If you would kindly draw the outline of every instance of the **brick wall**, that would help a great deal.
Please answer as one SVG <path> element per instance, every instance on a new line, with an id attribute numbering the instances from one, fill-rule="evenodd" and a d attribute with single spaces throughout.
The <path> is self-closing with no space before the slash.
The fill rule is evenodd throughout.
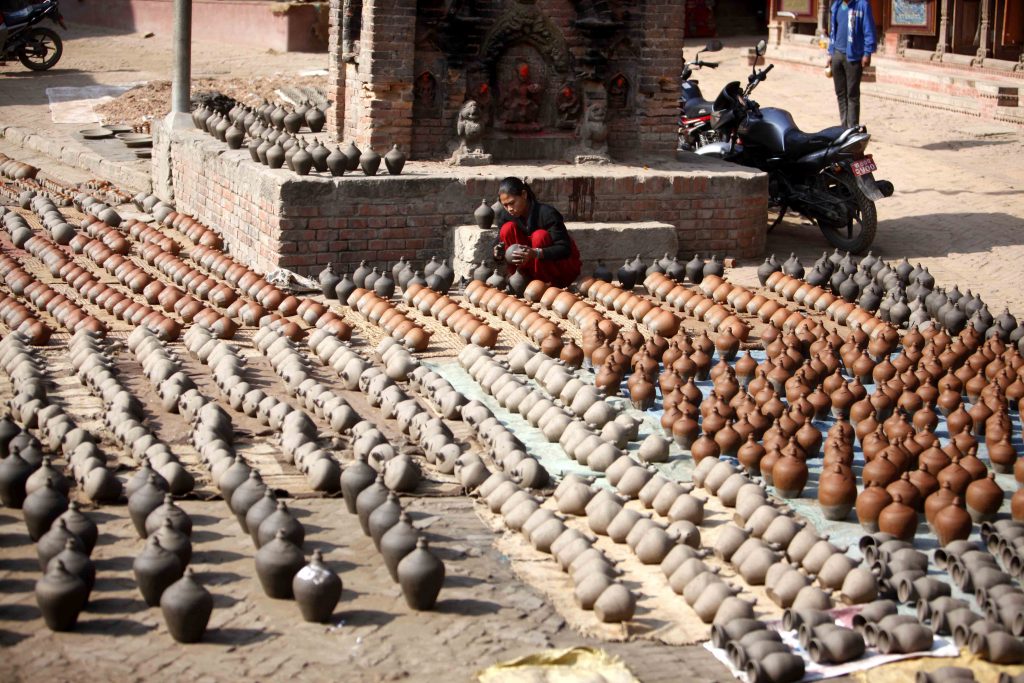
<path id="1" fill-rule="evenodd" d="M 452 37 L 443 36 L 443 11 L 425 3 L 416 16 L 416 3 L 411 0 L 363 0 L 359 55 L 355 64 L 340 64 L 331 57 L 332 89 L 343 82 L 345 96 L 336 98 L 338 111 L 329 116 L 330 126 L 339 138 L 386 148 L 396 142 L 418 159 L 439 159 L 448 156 L 450 143 L 456 142 L 455 127 L 458 113 L 477 76 L 470 71 L 487 63 L 482 53 L 490 31 L 515 0 L 493 0 L 465 4 L 479 21 L 457 25 Z M 558 0 L 537 0 L 532 4 L 553 26 L 554 41 L 568 50 L 568 68 L 554 69 L 550 56 L 546 56 L 555 88 L 564 80 L 574 80 L 577 73 L 588 69 L 588 54 L 599 51 L 608 62 L 597 75 L 600 81 L 622 72 L 630 81 L 627 109 L 609 113 L 610 151 L 614 157 L 674 150 L 675 143 L 680 56 L 685 24 L 682 3 L 677 0 L 651 0 L 647 2 L 623 4 L 622 28 L 609 33 L 591 35 L 573 25 L 580 17 L 575 3 Z M 437 105 L 428 111 L 412 110 L 412 80 L 426 71 L 433 75 L 438 88 Z M 573 130 L 556 130 L 545 158 L 559 158 L 572 141 Z M 344 1 L 332 0 L 331 24 L 332 48 L 340 44 L 341 12 L 333 9 Z M 583 12 L 602 3 L 579 3 Z M 510 44 L 509 49 L 531 40 Z"/>
<path id="2" fill-rule="evenodd" d="M 247 150 L 234 151 L 196 131 L 175 131 L 172 135 L 170 166 L 177 208 L 222 233 L 233 255 L 260 271 L 268 271 L 280 266 L 313 275 L 329 262 L 349 266 L 362 259 L 381 264 L 403 256 L 423 260 L 433 256 L 446 256 L 452 227 L 471 223 L 481 197 L 494 197 L 501 177 L 511 172 L 527 175 L 539 198 L 558 207 L 569 221 L 612 222 L 658 221 L 674 225 L 678 232 L 680 257 L 713 251 L 725 256 L 756 257 L 763 251 L 766 225 L 766 176 L 739 170 L 720 162 L 658 170 L 587 167 L 577 174 L 562 167 L 545 172 L 544 168 L 495 168 L 491 176 L 475 171 L 461 176 L 420 171 L 409 175 L 365 177 L 357 172 L 340 178 L 299 177 L 287 170 L 271 170 L 251 161 Z M 169 134 L 157 129 L 158 140 Z"/>

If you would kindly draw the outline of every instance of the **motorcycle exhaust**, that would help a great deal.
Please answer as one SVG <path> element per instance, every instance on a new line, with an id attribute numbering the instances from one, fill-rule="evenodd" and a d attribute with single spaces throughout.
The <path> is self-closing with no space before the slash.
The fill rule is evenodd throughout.
<path id="1" fill-rule="evenodd" d="M 883 197 L 889 197 L 893 195 L 894 191 L 894 187 L 893 183 L 887 180 L 876 180 L 876 186 Z"/>

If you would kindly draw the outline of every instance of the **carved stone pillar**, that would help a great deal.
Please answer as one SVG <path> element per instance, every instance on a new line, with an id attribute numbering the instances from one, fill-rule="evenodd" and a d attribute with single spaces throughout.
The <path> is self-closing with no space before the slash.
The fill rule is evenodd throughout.
<path id="1" fill-rule="evenodd" d="M 949 17 L 951 0 L 940 0 L 940 18 L 939 23 L 938 38 L 934 54 L 934 60 L 941 61 L 948 48 Z"/>
<path id="2" fill-rule="evenodd" d="M 981 5 L 981 11 L 979 37 L 979 45 L 976 55 L 975 64 L 981 66 L 988 55 L 989 49 L 990 13 L 990 0 L 982 0 Z"/>

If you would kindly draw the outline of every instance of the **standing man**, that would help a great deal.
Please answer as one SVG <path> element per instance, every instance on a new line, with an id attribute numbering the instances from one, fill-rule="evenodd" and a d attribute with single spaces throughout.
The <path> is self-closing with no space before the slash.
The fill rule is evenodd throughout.
<path id="1" fill-rule="evenodd" d="M 834 0 L 831 6 L 829 56 L 829 61 L 840 113 L 841 125 L 851 127 L 859 125 L 860 95 L 860 84 L 864 67 L 870 66 L 871 56 L 876 51 L 875 21 L 872 14 L 870 0 Z"/>

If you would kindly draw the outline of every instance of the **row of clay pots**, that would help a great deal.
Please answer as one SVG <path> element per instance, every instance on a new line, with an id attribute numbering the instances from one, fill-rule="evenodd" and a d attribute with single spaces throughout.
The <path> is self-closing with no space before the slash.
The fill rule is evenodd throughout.
<path id="1" fill-rule="evenodd" d="M 471 305 L 487 311 L 513 325 L 536 343 L 540 343 L 550 337 L 560 345 L 563 332 L 557 324 L 531 308 L 528 304 L 517 298 L 485 283 L 475 280 L 466 285 L 465 296 Z"/>
<path id="2" fill-rule="evenodd" d="M 636 321 L 652 332 L 667 337 L 674 335 L 680 328 L 681 319 L 671 310 L 658 306 L 644 298 L 616 287 L 610 283 L 589 279 L 582 282 L 579 287 L 580 294 L 593 301 L 601 303 L 605 308 L 614 310 Z"/>
<path id="3" fill-rule="evenodd" d="M 33 191 L 22 192 L 18 199 L 22 208 L 31 209 L 40 217 L 44 227 L 55 242 L 62 245 L 68 244 L 77 234 L 75 228 L 69 224 L 57 206 L 48 195 L 37 194 Z"/>
<path id="4" fill-rule="evenodd" d="M 345 303 L 358 312 L 368 321 L 381 327 L 392 339 L 399 340 L 410 350 L 422 352 L 428 349 L 431 333 L 420 325 L 389 301 L 366 289 L 356 288 Z"/>
<path id="5" fill-rule="evenodd" d="M 70 240 L 72 248 L 76 253 L 81 253 L 86 241 L 80 239 L 86 235 L 101 242 L 113 253 L 124 255 L 129 252 L 130 244 L 122 232 L 92 216 L 86 216 L 79 226 L 85 234 L 79 233 L 75 239 Z"/>
<path id="6" fill-rule="evenodd" d="M 697 288 L 688 288 L 661 274 L 655 273 L 645 278 L 644 285 L 650 294 L 660 301 L 664 301 L 679 311 L 687 313 L 705 322 L 715 331 L 721 333 L 727 332 L 742 342 L 746 341 L 751 328 L 727 308 L 725 295 L 735 287 L 727 283 L 719 276 L 710 274 Z M 802 321 L 787 320 L 786 323 L 796 329 Z"/>
<path id="7" fill-rule="evenodd" d="M 534 280 L 526 286 L 523 296 L 529 301 L 540 304 L 544 308 L 569 321 L 580 328 L 585 339 L 588 330 L 599 329 L 604 338 L 614 338 L 619 331 L 619 326 L 590 303 L 571 292 L 549 285 L 542 281 Z M 575 357 L 566 360 L 575 364 Z"/>
<path id="8" fill-rule="evenodd" d="M 367 421 L 360 418 L 341 396 L 300 373 L 294 380 L 299 382 L 295 393 L 306 401 L 306 405 L 323 418 L 330 421 L 332 428 L 341 433 L 351 433 L 353 438 L 353 455 L 364 464 L 368 461 L 374 470 L 382 476 L 383 483 L 392 491 L 409 492 L 417 488 L 422 476 L 419 466 L 407 454 L 399 454 L 382 432 Z M 397 341 L 384 339 L 379 348 L 386 356 L 385 365 L 388 371 L 381 371 L 340 340 L 321 329 L 309 338 L 309 347 L 323 364 L 332 367 L 339 375 L 346 389 L 364 392 L 371 406 L 381 408 L 386 417 L 396 417 L 398 406 L 409 399 L 395 383 L 395 378 L 407 378 L 410 370 L 419 364 Z M 405 403 L 399 416 L 400 425 L 418 441 L 420 422 L 413 431 L 410 423 L 420 411 L 407 409 L 419 407 Z M 353 502 L 358 490 L 346 483 L 354 474 L 346 467 L 341 476 L 340 484 L 347 501 Z M 304 362 L 291 347 L 282 347 L 275 352 L 293 366 Z M 424 448 L 430 458 L 436 456 L 435 444 L 439 450 L 454 439 L 447 431 L 441 444 L 434 442 Z M 279 340 L 267 347 L 267 352 L 275 353 L 274 344 L 281 345 Z M 369 486 L 370 479 L 362 483 Z"/>
<path id="9" fill-rule="evenodd" d="M 157 280 L 136 263 L 131 257 L 112 252 L 105 244 L 97 240 L 88 238 L 80 251 L 95 263 L 117 278 L 120 283 L 136 294 L 141 294 L 148 304 L 162 307 L 166 313 L 175 312 L 187 322 L 209 323 L 210 318 L 216 318 L 214 322 L 220 330 L 224 328 L 224 323 L 217 324 L 216 312 L 206 308 L 198 301 L 181 290 Z M 164 315 L 165 320 L 159 322 L 159 328 L 152 327 L 164 340 L 175 340 L 180 332 L 180 324 L 172 318 Z"/>
<path id="10" fill-rule="evenodd" d="M 45 311 L 52 316 L 59 325 L 70 331 L 74 331 L 80 328 L 96 330 L 105 333 L 107 328 L 102 322 L 82 309 L 78 304 L 37 279 L 25 270 L 17 259 L 3 253 L 0 257 L 0 275 L 15 297 L 24 297 L 40 312 Z M 25 314 L 19 316 L 15 313 L 5 314 L 15 328 L 22 326 L 28 318 Z M 42 338 L 43 333 L 37 328 L 33 328 L 33 337 Z M 13 306 L 17 299 L 12 298 L 9 306 Z"/>
<path id="11" fill-rule="evenodd" d="M 488 408 L 478 401 L 469 401 L 446 380 L 435 372 L 419 366 L 410 375 L 410 387 L 426 399 L 443 418 L 463 421 L 471 428 L 493 462 L 516 483 L 524 488 L 537 489 L 548 486 L 548 474 L 538 461 L 527 453 L 523 444 L 509 429 L 496 420 Z M 491 473 L 479 455 L 471 451 L 463 452 L 460 445 L 435 436 L 421 443 L 428 458 L 443 473 L 453 473 L 467 490 L 476 489 Z M 482 353 L 483 347 L 466 346 L 463 354 L 475 350 Z M 447 433 L 438 426 L 437 431 L 442 434 Z"/>
<path id="12" fill-rule="evenodd" d="M 144 245 L 151 243 L 157 244 L 163 251 L 177 255 L 181 250 L 181 244 L 172 237 L 156 227 L 144 222 L 133 219 L 129 219 L 122 225 L 122 230 L 126 230 L 132 239 Z"/>
<path id="13" fill-rule="evenodd" d="M 35 167 L 18 161 L 4 154 L 0 153 L 0 175 L 11 180 L 20 180 L 30 178 L 34 178 L 39 170 Z"/>
<path id="14" fill-rule="evenodd" d="M 509 353 L 506 359 L 511 372 L 525 375 L 534 380 L 553 398 L 561 399 L 565 408 L 572 414 L 582 419 L 595 428 L 603 429 L 621 413 L 620 409 L 610 403 L 603 400 L 599 391 L 580 380 L 575 369 L 560 358 L 554 359 L 524 341 L 515 346 Z M 619 436 L 609 434 L 612 442 L 619 442 Z M 624 448 L 625 442 L 619 446 Z"/>
<path id="15" fill-rule="evenodd" d="M 80 266 L 72 259 L 67 258 L 59 247 L 42 235 L 35 235 L 25 243 L 27 250 L 43 262 L 55 277 L 60 277 L 78 291 L 92 303 L 104 309 L 112 315 L 134 326 L 143 326 L 151 329 L 166 339 L 175 339 L 180 331 L 178 324 L 160 311 L 146 304 L 135 300 L 130 296 L 122 293 L 112 286 L 101 282 L 94 277 L 90 271 Z M 103 330 L 102 322 L 97 320 L 95 324 L 90 324 L 86 329 Z"/>
<path id="16" fill-rule="evenodd" d="M 238 299 L 254 300 L 267 311 L 275 311 L 286 318 L 295 315 L 301 302 L 296 296 L 287 294 L 275 285 L 269 283 L 260 275 L 221 251 L 219 247 L 199 245 L 190 250 L 189 258 L 201 268 L 221 280 L 239 293 Z"/>
<path id="17" fill-rule="evenodd" d="M 163 210 L 153 213 L 158 222 L 180 232 L 197 246 L 201 246 L 221 250 L 224 246 L 222 237 L 212 229 L 204 225 L 190 216 L 169 209 L 166 206 Z"/>
<path id="18" fill-rule="evenodd" d="M 447 295 L 441 294 L 426 286 L 414 284 L 404 290 L 403 299 L 408 306 L 416 308 L 425 315 L 430 315 L 459 335 L 465 342 L 491 348 L 497 343 L 499 330 L 485 323 L 482 319 L 463 308 Z"/>
<path id="19" fill-rule="evenodd" d="M 501 514 L 509 528 L 521 532 L 536 549 L 543 553 L 552 555 L 558 562 L 562 570 L 570 574 L 574 585 L 574 599 L 582 609 L 593 612 L 599 621 L 606 623 L 621 623 L 631 620 L 635 613 L 637 598 L 619 579 L 621 572 L 603 551 L 594 546 L 594 539 L 565 524 L 564 517 L 540 506 L 540 501 L 531 497 L 503 474 L 497 472 L 477 488 L 476 492 L 492 511 Z"/>
<path id="20" fill-rule="evenodd" d="M 15 297 L 0 293 L 0 318 L 7 328 L 24 336 L 31 345 L 45 346 L 54 330 L 44 322 L 38 319 L 33 311 L 24 305 Z M 0 261 L 0 268 L 4 267 Z"/>
<path id="21" fill-rule="evenodd" d="M 337 491 L 340 468 L 328 452 L 315 446 L 318 435 L 316 425 L 306 413 L 250 385 L 245 379 L 242 359 L 234 349 L 223 341 L 214 339 L 203 327 L 194 326 L 185 333 L 184 340 L 189 352 L 211 368 L 216 382 L 233 408 L 242 412 L 281 434 L 282 450 L 305 476 L 312 489 L 330 492 Z M 288 341 L 279 336 L 285 346 Z"/>
<path id="22" fill-rule="evenodd" d="M 567 381 L 557 396 L 565 404 L 576 407 L 571 411 L 557 407 L 543 392 L 529 386 L 484 352 L 473 354 L 460 354 L 460 361 L 485 392 L 492 394 L 503 407 L 520 414 L 530 423 L 541 430 L 550 442 L 559 442 L 565 452 L 593 469 L 602 471 L 623 452 L 617 444 L 637 438 L 638 424 L 631 418 L 621 414 L 593 393 L 591 389 L 578 380 Z M 538 367 L 538 373 L 551 374 L 554 359 L 547 359 L 547 366 L 542 362 Z M 616 423 L 614 428 L 607 427 L 608 423 Z M 582 406 L 588 403 L 589 407 L 584 410 Z"/>
<path id="23" fill-rule="evenodd" d="M 90 500 L 99 501 L 118 500 L 121 494 L 121 484 L 106 466 L 106 460 L 97 448 L 96 438 L 77 424 L 60 406 L 48 401 L 45 388 L 46 377 L 42 370 L 42 363 L 18 334 L 11 334 L 0 343 L 4 370 L 13 381 L 14 391 L 11 407 L 13 417 L 27 426 L 36 426 L 52 452 L 61 452 L 71 470 L 73 480 Z M 35 456 L 41 454 L 41 450 L 33 449 L 34 453 L 24 452 L 25 458 L 13 453 L 4 463 L 5 477 L 12 488 L 4 498 L 15 507 L 19 507 L 26 494 L 42 485 L 47 478 L 66 496 L 71 486 L 58 467 L 45 457 L 38 461 Z"/>
<path id="24" fill-rule="evenodd" d="M 849 303 L 819 287 L 814 287 L 799 279 L 776 271 L 765 282 L 766 287 L 790 300 L 823 313 L 838 324 L 853 327 L 862 327 L 869 336 L 873 338 L 880 336 L 889 340 L 894 349 L 899 333 L 891 326 L 855 304 Z"/>

